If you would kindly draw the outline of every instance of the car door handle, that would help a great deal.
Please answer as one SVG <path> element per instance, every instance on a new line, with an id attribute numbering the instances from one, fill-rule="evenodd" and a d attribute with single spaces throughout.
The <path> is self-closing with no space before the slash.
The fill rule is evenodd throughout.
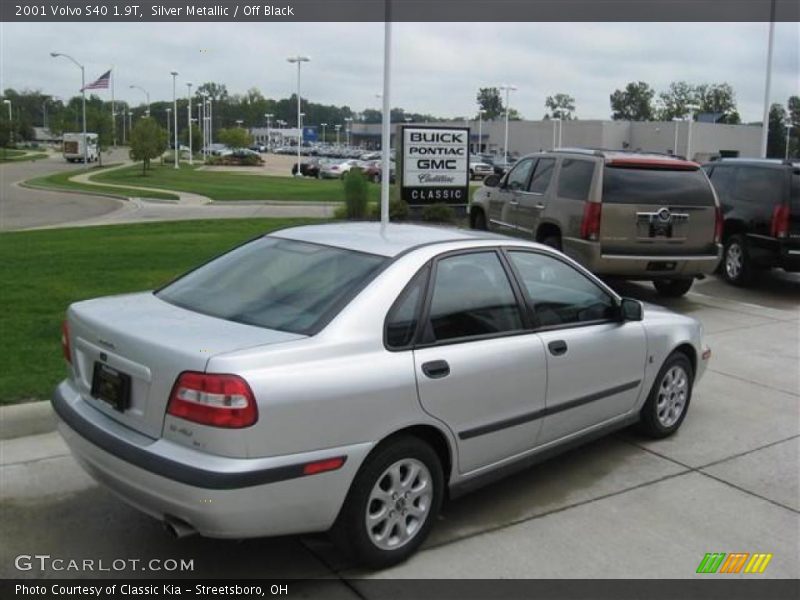
<path id="1" fill-rule="evenodd" d="M 540 210 L 545 208 L 545 205 L 542 203 L 536 203 L 535 206 L 536 209 L 540 209 Z"/>
<path id="2" fill-rule="evenodd" d="M 515 206 L 519 205 L 519 202 L 516 200 L 510 200 L 508 205 Z"/>
<path id="3" fill-rule="evenodd" d="M 444 360 L 436 360 L 434 361 L 427 362 L 422 365 L 422 370 L 425 375 L 430 378 L 435 379 L 446 377 L 450 372 L 449 364 Z"/>
<path id="4" fill-rule="evenodd" d="M 548 343 L 548 348 L 551 354 L 555 356 L 559 356 L 565 354 L 568 349 L 567 343 L 563 340 L 556 340 Z"/>

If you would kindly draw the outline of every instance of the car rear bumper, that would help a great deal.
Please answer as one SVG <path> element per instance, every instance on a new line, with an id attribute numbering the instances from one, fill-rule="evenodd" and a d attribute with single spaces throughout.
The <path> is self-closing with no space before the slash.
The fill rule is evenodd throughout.
<path id="1" fill-rule="evenodd" d="M 775 267 L 781 268 L 787 271 L 795 272 L 800 271 L 800 245 L 797 241 L 781 239 L 759 235 L 752 234 L 748 235 L 748 251 L 753 262 L 756 266 L 764 268 Z"/>
<path id="2" fill-rule="evenodd" d="M 336 518 L 358 468 L 373 445 L 366 443 L 299 454 L 264 458 L 233 458 L 207 454 L 163 439 L 153 440 L 114 421 L 85 402 L 68 379 L 53 392 L 52 402 L 59 419 L 58 428 L 75 458 L 88 473 L 126 502 L 159 520 L 180 519 L 202 535 L 219 538 L 242 538 L 324 531 L 330 528 Z M 347 458 L 338 470 L 310 475 L 303 474 L 303 467 L 309 463 L 341 456 Z"/>
<path id="3" fill-rule="evenodd" d="M 663 254 L 641 255 L 604 254 L 599 243 L 573 238 L 564 238 L 563 243 L 563 251 L 595 274 L 643 279 L 678 278 L 690 278 L 713 273 L 720 261 L 722 254 L 722 245 L 716 244 L 716 253 L 700 255 L 669 255 Z"/>

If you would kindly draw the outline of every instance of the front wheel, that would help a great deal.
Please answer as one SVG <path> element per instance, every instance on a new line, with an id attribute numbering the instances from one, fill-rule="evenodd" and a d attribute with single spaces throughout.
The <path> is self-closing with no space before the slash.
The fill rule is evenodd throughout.
<path id="1" fill-rule="evenodd" d="M 681 297 L 687 293 L 693 284 L 693 279 L 658 279 L 653 281 L 653 285 L 660 295 L 667 297 L 674 298 Z"/>
<path id="2" fill-rule="evenodd" d="M 640 412 L 639 430 L 650 438 L 664 438 L 676 432 L 681 425 L 686 415 L 691 398 L 694 374 L 691 362 L 685 354 L 679 351 L 671 354 L 664 363 L 658 374 L 648 397 Z"/>
<path id="3" fill-rule="evenodd" d="M 413 436 L 404 436 L 393 440 L 380 447 L 369 457 L 356 476 L 341 512 L 332 531 L 335 542 L 355 558 L 359 563 L 371 568 L 384 568 L 401 562 L 415 552 L 424 541 L 433 525 L 442 503 L 444 479 L 441 463 L 435 451 L 426 443 Z"/>

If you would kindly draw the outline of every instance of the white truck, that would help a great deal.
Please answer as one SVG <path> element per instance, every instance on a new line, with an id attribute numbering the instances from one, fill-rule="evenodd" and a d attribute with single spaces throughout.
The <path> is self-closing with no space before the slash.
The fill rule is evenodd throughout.
<path id="1" fill-rule="evenodd" d="M 99 156 L 98 137 L 97 133 L 86 133 L 84 138 L 84 133 L 63 133 L 63 156 L 69 162 L 82 162 L 84 159 L 84 145 L 86 145 L 86 157 L 87 162 L 96 162 Z"/>

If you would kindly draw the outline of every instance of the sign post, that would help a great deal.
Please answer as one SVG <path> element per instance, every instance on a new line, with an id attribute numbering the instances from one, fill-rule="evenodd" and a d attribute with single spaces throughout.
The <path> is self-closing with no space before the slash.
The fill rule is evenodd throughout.
<path id="1" fill-rule="evenodd" d="M 469 128 L 461 128 L 407 125 L 401 128 L 401 197 L 411 206 L 423 206 L 438 203 L 444 203 L 454 206 L 467 206 L 469 198 Z"/>

